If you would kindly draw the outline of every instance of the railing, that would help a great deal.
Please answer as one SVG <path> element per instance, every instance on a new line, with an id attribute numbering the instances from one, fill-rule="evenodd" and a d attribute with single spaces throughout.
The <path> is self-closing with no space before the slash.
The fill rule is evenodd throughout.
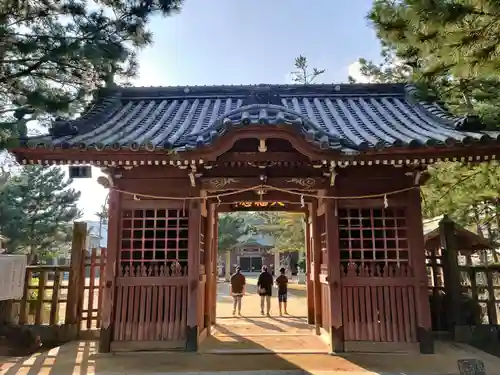
<path id="1" fill-rule="evenodd" d="M 79 331 L 94 331 L 100 328 L 101 318 L 102 291 L 104 287 L 102 275 L 104 270 L 106 255 L 106 248 L 91 250 L 90 255 L 86 250 L 83 258 L 83 264 L 65 265 L 36 265 L 27 267 L 24 288 L 23 298 L 15 303 L 14 311 L 17 311 L 17 323 L 21 325 L 31 324 L 36 325 L 56 325 L 69 324 L 74 320 L 67 308 L 68 301 L 77 301 L 77 320 Z M 78 280 L 79 284 L 69 287 L 72 272 L 78 272 L 82 275 Z"/>
<path id="2" fill-rule="evenodd" d="M 481 262 L 486 257 L 481 251 L 476 254 L 466 253 L 465 255 L 459 254 L 458 259 L 458 267 L 460 274 L 460 289 L 463 300 L 461 306 L 464 321 L 468 325 L 479 325 L 483 324 L 498 325 L 500 321 L 500 265 Z M 426 256 L 428 283 L 433 323 L 433 330 L 446 330 L 448 326 L 447 308 L 448 304 L 447 293 L 449 286 L 445 285 L 444 274 L 444 259 L 441 249 L 434 251 L 427 251 Z M 472 255 L 477 255 L 475 260 Z"/>
<path id="3" fill-rule="evenodd" d="M 53 266 L 37 265 L 35 266 L 28 266 L 26 270 L 25 282 L 23 298 L 19 302 L 19 316 L 18 321 L 19 325 L 32 324 L 38 325 L 45 324 L 55 325 L 64 323 L 68 290 L 68 279 L 70 270 L 70 266 Z"/>

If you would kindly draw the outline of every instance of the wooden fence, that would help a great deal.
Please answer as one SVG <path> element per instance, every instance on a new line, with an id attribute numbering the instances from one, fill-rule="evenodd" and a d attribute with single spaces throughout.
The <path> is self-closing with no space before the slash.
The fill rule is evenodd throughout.
<path id="1" fill-rule="evenodd" d="M 472 253 L 459 253 L 457 261 L 460 275 L 461 313 L 463 323 L 469 325 L 498 325 L 500 317 L 500 264 L 488 264 L 488 251 Z M 432 320 L 434 330 L 447 330 L 449 323 L 448 309 L 450 302 L 447 296 L 449 292 L 445 280 L 446 261 L 440 248 L 433 251 L 427 251 L 426 255 L 428 282 Z"/>
<path id="2" fill-rule="evenodd" d="M 101 320 L 102 291 L 104 287 L 103 279 L 98 276 L 103 274 L 106 256 L 106 248 L 94 249 L 89 252 L 84 250 L 77 256 L 73 254 L 70 265 L 35 265 L 27 266 L 23 299 L 14 302 L 14 321 L 21 325 L 63 325 L 76 324 L 77 332 L 85 337 L 85 332 L 96 332 L 100 328 Z M 76 305 L 76 309 L 70 307 Z"/>

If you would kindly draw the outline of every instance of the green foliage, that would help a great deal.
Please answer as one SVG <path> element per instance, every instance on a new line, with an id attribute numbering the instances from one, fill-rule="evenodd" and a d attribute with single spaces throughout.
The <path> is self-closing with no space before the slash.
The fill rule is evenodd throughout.
<path id="1" fill-rule="evenodd" d="M 261 224 L 254 225 L 253 231 L 274 237 L 274 250 L 279 252 L 290 251 L 295 251 L 304 252 L 305 241 L 304 224 L 303 215 L 298 213 L 280 212 L 259 212 L 255 214 L 261 218 Z"/>
<path id="2" fill-rule="evenodd" d="M 449 110 L 456 114 L 472 114 L 480 116 L 487 125 L 494 129 L 500 122 L 500 77 L 498 66 L 500 59 L 494 49 L 500 47 L 500 42 L 496 36 L 500 30 L 500 13 L 495 14 L 500 8 L 500 3 L 491 1 L 475 0 L 467 2 L 460 0 L 439 1 L 435 0 L 375 0 L 372 9 L 368 15 L 381 41 L 383 62 L 379 65 L 360 59 L 362 73 L 376 82 L 392 82 L 411 81 L 418 84 L 425 99 L 438 99 L 444 103 Z"/>
<path id="3" fill-rule="evenodd" d="M 246 223 L 244 217 L 239 213 L 226 213 L 219 215 L 218 224 L 218 252 L 226 252 L 231 250 L 238 242 L 238 240 L 242 235 L 247 234 L 250 228 Z"/>
<path id="4" fill-rule="evenodd" d="M 83 0 L 53 0 L 39 1 L 28 0 L 24 1 L 3 1 L 0 6 L 0 148 L 14 146 L 13 138 L 26 135 L 26 123 L 34 119 L 41 125 L 48 125 L 55 116 L 71 117 L 83 110 L 93 95 L 98 94 L 103 85 L 112 81 L 114 76 L 126 82 L 137 73 L 136 51 L 152 43 L 152 34 L 147 29 L 147 24 L 152 14 L 158 13 L 169 15 L 179 10 L 183 0 L 137 1 L 115 0 L 97 0 L 90 2 Z"/>
<path id="5" fill-rule="evenodd" d="M 10 252 L 23 252 L 29 254 L 32 261 L 35 256 L 42 257 L 49 255 L 60 245 L 67 242 L 70 224 L 81 215 L 76 206 L 81 193 L 69 188 L 71 180 L 65 178 L 64 172 L 59 168 L 45 168 L 41 166 L 29 166 L 21 169 L 20 174 L 12 177 L 0 193 L 0 232 L 9 238 L 6 249 Z"/>
<path id="6" fill-rule="evenodd" d="M 466 2 L 461 0 L 375 0 L 368 17 L 375 29 L 382 45 L 382 61 L 379 65 L 360 58 L 361 72 L 368 81 L 382 83 L 411 82 L 416 84 L 424 100 L 436 100 L 455 115 L 468 114 L 477 115 L 491 128 L 496 129 L 500 121 L 500 76 L 498 68 L 499 56 L 494 50 L 498 48 L 500 41 L 497 37 L 500 26 L 500 3 L 493 1 L 474 0 Z M 422 189 L 423 213 L 426 218 L 446 213 L 459 223 L 472 228 L 482 235 L 486 233 L 491 240 L 498 240 L 500 224 L 500 200 L 499 195 L 500 169 L 497 163 L 474 165 L 464 165 L 457 163 L 440 163 L 429 168 L 431 178 Z"/>
<path id="7" fill-rule="evenodd" d="M 295 59 L 295 65 L 296 71 L 292 72 L 293 81 L 297 83 L 303 84 L 305 85 L 314 83 L 317 77 L 321 75 L 325 72 L 325 69 L 312 68 L 312 71 L 309 70 L 309 67 L 307 62 L 307 58 L 301 55 Z"/>

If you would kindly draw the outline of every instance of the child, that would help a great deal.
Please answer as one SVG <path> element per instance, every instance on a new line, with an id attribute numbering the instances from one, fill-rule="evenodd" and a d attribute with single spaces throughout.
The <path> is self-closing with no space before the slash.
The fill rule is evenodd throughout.
<path id="1" fill-rule="evenodd" d="M 282 305 L 285 315 L 288 315 L 287 308 L 287 289 L 288 279 L 285 275 L 285 268 L 281 267 L 283 268 L 280 268 L 280 274 L 281 275 L 276 278 L 276 282 L 278 289 L 279 314 L 282 316 Z"/>

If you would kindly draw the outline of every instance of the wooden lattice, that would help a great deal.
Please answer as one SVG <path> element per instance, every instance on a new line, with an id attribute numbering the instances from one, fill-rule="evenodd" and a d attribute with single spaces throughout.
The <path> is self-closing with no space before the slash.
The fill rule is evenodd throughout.
<path id="1" fill-rule="evenodd" d="M 389 269 L 399 268 L 403 264 L 407 264 L 409 260 L 406 216 L 404 209 L 384 208 L 365 208 L 361 209 L 338 209 L 339 221 L 339 234 L 341 263 L 344 271 L 353 270 L 379 269 L 386 275 L 394 274 Z"/>
<path id="2" fill-rule="evenodd" d="M 152 275 L 156 273 L 153 268 L 158 269 L 170 269 L 179 267 L 185 270 L 188 260 L 188 220 L 187 211 L 175 209 L 137 209 L 133 210 L 124 210 L 122 216 L 120 258 L 121 272 L 125 276 L 127 267 L 129 276 L 131 270 L 141 269 L 140 275 Z"/>

